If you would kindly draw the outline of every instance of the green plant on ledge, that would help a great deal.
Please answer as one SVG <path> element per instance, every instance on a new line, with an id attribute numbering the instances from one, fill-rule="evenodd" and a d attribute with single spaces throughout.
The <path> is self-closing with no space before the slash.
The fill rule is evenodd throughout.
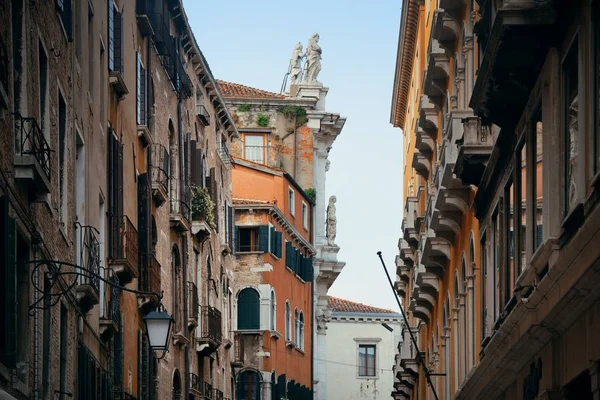
<path id="1" fill-rule="evenodd" d="M 207 188 L 196 186 L 191 187 L 192 193 L 192 220 L 197 221 L 203 218 L 211 227 L 215 227 L 214 216 L 214 203 L 210 196 Z"/>
<path id="2" fill-rule="evenodd" d="M 304 191 L 308 197 L 312 199 L 314 201 L 316 201 L 316 189 L 312 188 L 309 188 L 305 190 Z"/>
<path id="3" fill-rule="evenodd" d="M 285 116 L 289 119 L 295 117 L 296 127 L 299 127 L 303 125 L 308 121 L 307 115 L 305 109 L 299 106 L 291 105 L 286 105 L 278 108 L 277 111 Z"/>
<path id="4" fill-rule="evenodd" d="M 251 105 L 249 104 L 240 104 L 238 107 L 238 111 L 243 112 L 247 112 L 251 110 Z"/>
<path id="5" fill-rule="evenodd" d="M 259 114 L 258 113 L 256 122 L 258 126 L 265 127 L 267 127 L 269 124 L 269 117 L 263 114 Z"/>

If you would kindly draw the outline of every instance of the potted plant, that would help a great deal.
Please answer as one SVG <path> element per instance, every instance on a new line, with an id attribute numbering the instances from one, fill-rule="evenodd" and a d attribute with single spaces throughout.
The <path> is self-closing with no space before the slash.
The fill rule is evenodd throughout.
<path id="1" fill-rule="evenodd" d="M 209 226 L 214 228 L 214 203 L 210 196 L 207 188 L 196 186 L 192 186 L 192 221 L 198 221 L 203 219 Z"/>

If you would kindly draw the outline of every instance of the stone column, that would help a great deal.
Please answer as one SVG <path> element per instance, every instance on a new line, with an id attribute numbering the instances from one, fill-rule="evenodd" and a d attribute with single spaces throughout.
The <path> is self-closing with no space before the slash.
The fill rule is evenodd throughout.
<path id="1" fill-rule="evenodd" d="M 326 206 L 327 202 L 326 195 L 326 173 L 329 168 L 329 162 L 327 159 L 328 154 L 326 144 L 318 140 L 315 141 L 314 156 L 314 183 L 316 192 L 315 225 L 314 229 L 315 233 L 315 244 L 318 245 L 327 243 L 325 228 L 326 214 Z"/>
<path id="2" fill-rule="evenodd" d="M 470 325 L 475 323 L 475 311 L 476 307 L 475 304 L 474 281 L 475 275 L 467 275 L 467 302 L 469 306 L 468 308 L 467 323 L 467 327 L 471 327 L 467 333 L 467 346 L 469 347 L 468 352 L 469 356 L 468 361 L 468 366 L 467 373 L 474 366 L 475 354 L 475 348 L 474 344 L 476 339 L 475 337 L 476 327 Z"/>
<path id="3" fill-rule="evenodd" d="M 316 344 L 315 348 L 316 354 L 314 355 L 315 361 L 315 400 L 327 400 L 327 388 L 326 384 L 327 380 L 326 349 L 326 336 L 327 324 L 331 317 L 331 313 L 329 310 L 318 307 L 316 310 Z"/>

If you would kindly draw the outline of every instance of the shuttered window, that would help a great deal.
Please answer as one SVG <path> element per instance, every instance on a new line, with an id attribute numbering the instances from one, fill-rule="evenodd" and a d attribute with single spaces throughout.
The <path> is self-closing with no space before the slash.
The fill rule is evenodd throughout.
<path id="1" fill-rule="evenodd" d="M 292 268 L 292 264 L 293 246 L 291 242 L 286 241 L 286 247 L 285 264 L 287 267 Z"/>
<path id="2" fill-rule="evenodd" d="M 262 225 L 258 227 L 259 231 L 259 251 L 264 252 L 268 252 L 269 250 L 269 238 L 268 240 L 269 234 L 269 229 L 268 225 Z"/>
<path id="3" fill-rule="evenodd" d="M 239 293 L 238 300 L 238 330 L 254 330 L 260 328 L 260 301 L 258 292 L 255 290 L 250 288 L 246 288 Z"/>
<path id="4" fill-rule="evenodd" d="M 9 199 L 7 195 L 0 197 L 0 228 L 2 232 L 0 239 L 0 298 L 2 302 L 0 309 L 1 316 L 0 321 L 3 325 L 0 331 L 0 360 L 7 368 L 14 368 L 16 365 L 17 351 L 17 317 L 16 313 L 17 295 L 16 262 L 16 249 L 15 220 L 9 216 Z"/>
<path id="5" fill-rule="evenodd" d="M 143 66 L 142 60 L 141 53 L 137 52 L 136 84 L 137 125 L 147 125 L 147 119 L 146 96 L 146 71 Z"/>
<path id="6" fill-rule="evenodd" d="M 111 1 L 109 1 L 108 8 L 108 64 L 109 70 L 114 72 L 123 73 L 123 60 L 122 51 L 123 45 L 122 24 L 122 15 L 118 10 L 117 6 Z"/>

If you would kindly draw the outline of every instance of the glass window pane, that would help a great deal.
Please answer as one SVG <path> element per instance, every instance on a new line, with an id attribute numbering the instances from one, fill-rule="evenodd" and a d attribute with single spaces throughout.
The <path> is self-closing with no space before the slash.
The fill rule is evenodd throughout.
<path id="1" fill-rule="evenodd" d="M 564 129 L 565 141 L 565 209 L 565 215 L 571 211 L 577 199 L 576 173 L 577 169 L 578 149 L 578 87 L 578 52 L 577 37 L 574 42 L 564 62 L 563 68 L 564 90 L 564 117 L 565 125 Z"/>
<path id="2" fill-rule="evenodd" d="M 527 165 L 526 161 L 527 155 L 527 146 L 524 144 L 520 151 L 519 157 L 520 161 L 520 182 L 519 189 L 520 187 L 519 209 L 519 218 L 520 224 L 518 249 L 519 247 L 519 263 L 516 279 L 521 273 L 525 267 L 527 262 L 526 257 L 527 207 Z"/>
<path id="3" fill-rule="evenodd" d="M 535 213 L 536 229 L 533 230 L 534 234 L 534 248 L 537 249 L 542 244 L 543 232 L 543 152 L 542 148 L 543 138 L 543 127 L 541 111 L 540 109 L 534 119 L 534 127 L 536 159 L 534 179 L 534 187 L 536 199 Z"/>

